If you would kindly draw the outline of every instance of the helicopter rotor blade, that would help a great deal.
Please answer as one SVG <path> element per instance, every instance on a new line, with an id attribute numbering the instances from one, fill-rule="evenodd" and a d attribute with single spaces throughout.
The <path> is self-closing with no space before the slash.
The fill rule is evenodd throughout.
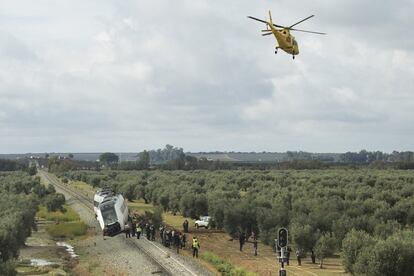
<path id="1" fill-rule="evenodd" d="M 263 23 L 268 24 L 270 23 L 266 21 L 261 19 L 250 16 L 246 16 L 249 18 Z M 285 27 L 280 25 L 274 24 L 272 25 L 279 28 L 287 28 Z"/>
<path id="2" fill-rule="evenodd" d="M 286 27 L 281 25 L 273 24 L 273 26 L 280 28 L 288 28 Z"/>
<path id="3" fill-rule="evenodd" d="M 262 36 L 266 36 L 274 34 L 271 32 L 269 33 L 263 33 Z"/>
<path id="4" fill-rule="evenodd" d="M 327 35 L 326 33 L 311 31 L 303 30 L 299 29 L 295 29 L 291 28 L 290 30 L 292 31 L 296 31 L 309 33 L 323 35 Z"/>
<path id="5" fill-rule="evenodd" d="M 290 29 L 295 26 L 315 16 L 313 15 L 307 17 L 306 18 L 299 21 L 292 25 L 288 27 Z"/>
<path id="6" fill-rule="evenodd" d="M 294 26 L 300 23 L 313 17 L 315 16 L 313 15 L 310 16 L 294 24 L 289 27 L 284 26 L 275 24 L 272 25 L 279 28 L 281 28 L 286 29 L 294 31 L 298 31 L 303 32 L 317 34 L 322 35 L 326 35 L 326 33 L 310 31 L 297 29 L 291 28 Z M 266 24 L 268 24 L 270 23 L 266 21 L 261 19 L 250 16 L 246 16 L 249 18 Z M 262 30 L 262 32 L 265 32 L 267 30 Z M 268 35 L 270 34 L 265 34 Z M 269 31 L 271 31 L 270 29 Z"/>
<path id="7" fill-rule="evenodd" d="M 246 16 L 249 18 L 263 23 L 267 24 L 268 22 L 261 19 L 256 18 L 251 16 Z"/>

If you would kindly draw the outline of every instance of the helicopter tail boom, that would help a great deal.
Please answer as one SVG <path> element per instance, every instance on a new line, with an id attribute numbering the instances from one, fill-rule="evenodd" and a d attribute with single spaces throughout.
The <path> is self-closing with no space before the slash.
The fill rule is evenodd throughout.
<path id="1" fill-rule="evenodd" d="M 276 31 L 275 29 L 275 25 L 273 23 L 271 11 L 269 9 L 269 19 L 268 23 L 266 20 L 266 28 L 270 30 L 268 31 Z"/>
<path id="2" fill-rule="evenodd" d="M 269 21 L 270 25 L 273 25 L 272 17 L 271 12 L 269 9 Z"/>

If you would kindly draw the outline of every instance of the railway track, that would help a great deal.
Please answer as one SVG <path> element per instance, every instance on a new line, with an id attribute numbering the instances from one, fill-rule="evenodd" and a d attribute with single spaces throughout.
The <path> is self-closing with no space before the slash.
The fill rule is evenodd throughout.
<path id="1" fill-rule="evenodd" d="M 139 241 L 134 239 L 127 239 L 126 241 L 128 244 L 138 248 L 140 250 L 145 253 L 147 257 L 157 264 L 162 270 L 155 273 L 163 273 L 169 275 L 187 275 L 194 276 L 199 275 L 191 269 L 184 264 L 180 262 L 177 258 L 173 257 L 171 253 L 157 245 L 153 242 L 151 242 L 143 238 Z M 75 199 L 85 207 L 94 215 L 93 200 L 80 193 L 79 193 L 68 187 L 64 184 L 55 176 L 43 171 L 38 172 L 53 185 L 57 187 L 67 193 Z"/>
<path id="2" fill-rule="evenodd" d="M 89 210 L 93 213 L 94 212 L 93 205 L 93 200 L 87 197 L 86 196 L 76 192 L 62 184 L 59 179 L 53 175 L 50 174 L 46 172 L 41 171 L 40 173 L 51 183 L 64 191 L 69 194 L 76 199 Z"/>

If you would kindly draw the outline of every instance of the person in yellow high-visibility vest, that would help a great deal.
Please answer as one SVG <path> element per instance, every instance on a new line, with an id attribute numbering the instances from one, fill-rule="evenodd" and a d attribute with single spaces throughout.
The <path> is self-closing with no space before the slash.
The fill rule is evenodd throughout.
<path id="1" fill-rule="evenodd" d="M 192 244 L 193 258 L 195 257 L 198 258 L 198 252 L 200 248 L 200 244 L 197 238 L 197 237 L 194 236 L 192 240 Z"/>

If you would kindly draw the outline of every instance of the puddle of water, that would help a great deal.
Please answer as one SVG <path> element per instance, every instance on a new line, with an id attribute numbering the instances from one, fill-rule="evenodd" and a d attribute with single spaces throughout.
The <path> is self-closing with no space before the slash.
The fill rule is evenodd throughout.
<path id="1" fill-rule="evenodd" d="M 75 253 L 74 248 L 74 247 L 64 242 L 57 242 L 56 244 L 59 246 L 65 247 L 65 249 L 71 257 L 71 258 L 75 258 L 79 256 Z"/>
<path id="2" fill-rule="evenodd" d="M 54 262 L 51 262 L 44 259 L 30 259 L 30 265 L 33 266 L 47 266 L 55 264 Z"/>

